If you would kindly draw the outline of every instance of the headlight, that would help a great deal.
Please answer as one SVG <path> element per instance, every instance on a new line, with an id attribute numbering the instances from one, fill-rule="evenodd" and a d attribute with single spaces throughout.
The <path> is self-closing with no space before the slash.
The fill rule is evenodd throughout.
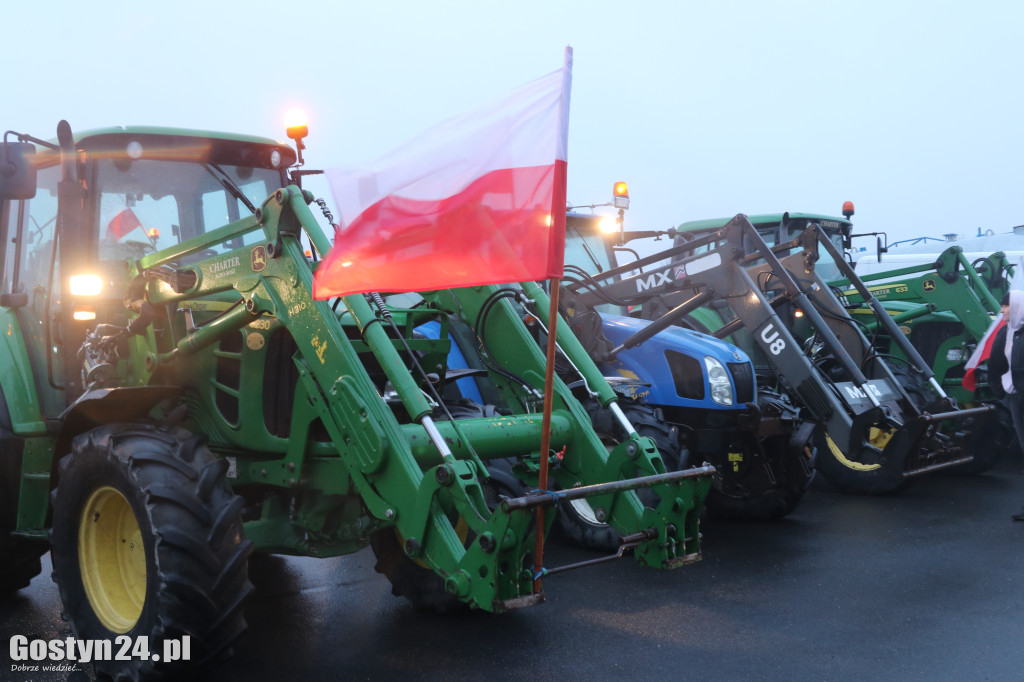
<path id="1" fill-rule="evenodd" d="M 103 287 L 103 281 L 98 275 L 92 274 L 70 276 L 69 285 L 70 294 L 74 296 L 95 296 L 101 294 Z"/>
<path id="2" fill-rule="evenodd" d="M 707 370 L 710 386 L 710 391 L 712 399 L 717 403 L 723 405 L 732 405 L 734 402 L 734 394 L 728 371 L 721 362 L 710 356 L 704 356 L 704 363 Z"/>

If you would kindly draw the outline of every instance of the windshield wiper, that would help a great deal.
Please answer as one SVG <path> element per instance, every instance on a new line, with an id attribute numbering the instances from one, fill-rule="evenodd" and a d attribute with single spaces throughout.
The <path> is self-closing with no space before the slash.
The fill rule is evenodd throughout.
<path id="1" fill-rule="evenodd" d="M 255 206 L 244 194 L 234 181 L 217 164 L 203 164 L 207 171 L 216 178 L 225 189 L 230 194 L 237 200 L 241 202 L 255 215 L 257 211 Z"/>
<path id="2" fill-rule="evenodd" d="M 585 253 L 590 259 L 597 269 L 597 272 L 603 272 L 604 269 L 599 262 L 593 253 L 590 247 L 583 236 L 574 225 L 567 225 L 568 229 L 571 229 L 575 233 L 578 238 L 579 242 L 582 246 Z"/>

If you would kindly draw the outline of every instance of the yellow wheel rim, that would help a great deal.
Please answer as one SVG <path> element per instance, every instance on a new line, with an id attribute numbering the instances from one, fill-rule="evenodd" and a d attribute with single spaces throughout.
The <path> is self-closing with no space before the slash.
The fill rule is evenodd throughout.
<path id="1" fill-rule="evenodd" d="M 78 537 L 78 554 L 83 586 L 91 607 L 102 624 L 113 633 L 125 633 L 132 629 L 141 615 L 146 593 L 146 554 L 138 521 L 127 500 L 117 489 L 106 486 L 93 491 L 83 509 Z"/>

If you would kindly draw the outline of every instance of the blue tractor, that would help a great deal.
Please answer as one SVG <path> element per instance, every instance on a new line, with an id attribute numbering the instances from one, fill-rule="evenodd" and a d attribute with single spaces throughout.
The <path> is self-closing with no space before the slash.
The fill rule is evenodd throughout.
<path id="1" fill-rule="evenodd" d="M 601 216 L 571 212 L 567 216 L 565 276 L 559 296 L 561 313 L 619 397 L 620 415 L 602 407 L 588 395 L 587 384 L 564 355 L 559 355 L 555 370 L 587 408 L 597 432 L 610 448 L 626 439 L 625 420 L 641 435 L 652 438 L 670 471 L 710 463 L 717 469 L 705 509 L 710 518 L 761 520 L 780 519 L 795 509 L 806 495 L 814 475 L 813 423 L 803 420 L 799 409 L 784 395 L 758 384 L 751 358 L 737 346 L 696 331 L 647 321 L 611 300 L 595 307 L 581 302 L 581 291 L 591 300 L 601 294 L 588 273 L 614 269 L 617 252 L 626 251 L 601 230 Z M 469 370 L 480 365 L 482 339 L 451 324 L 452 355 L 447 359 L 450 368 L 468 368 L 459 380 L 452 383 L 445 398 L 451 409 L 466 410 L 466 415 L 501 413 L 500 398 L 488 379 Z M 609 510 L 593 507 L 584 499 L 560 502 L 557 524 L 570 539 L 592 549 L 614 551 L 622 542 L 617 532 L 605 523 Z M 516 298 L 539 343 L 546 344 L 545 311 L 531 310 L 529 298 L 519 290 L 507 289 L 504 294 Z M 497 485 L 516 495 L 516 477 L 495 463 L 490 469 Z M 435 339 L 440 329 L 425 324 L 417 332 Z"/>
<path id="2" fill-rule="evenodd" d="M 639 432 L 655 440 L 669 467 L 682 468 L 707 461 L 718 470 L 706 506 L 709 517 L 765 520 L 781 518 L 791 512 L 803 499 L 814 476 L 813 422 L 803 420 L 800 411 L 785 395 L 758 385 L 752 361 L 741 348 L 699 332 L 640 319 L 636 312 L 610 298 L 595 306 L 582 301 L 601 299 L 601 288 L 590 276 L 616 267 L 617 254 L 629 251 L 620 235 L 601 229 L 608 219 L 595 214 L 570 212 L 567 221 L 565 271 L 559 306 L 574 332 L 621 398 L 621 409 Z M 561 514 L 571 535 L 590 545 L 600 545 L 602 515 L 581 503 Z M 612 444 L 625 437 L 612 414 L 591 403 L 591 414 L 596 430 Z"/>

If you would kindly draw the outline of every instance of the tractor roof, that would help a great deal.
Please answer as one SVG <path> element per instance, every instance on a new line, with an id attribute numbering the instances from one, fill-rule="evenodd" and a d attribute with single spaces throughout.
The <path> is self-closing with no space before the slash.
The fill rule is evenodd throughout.
<path id="1" fill-rule="evenodd" d="M 733 217 L 725 218 L 686 221 L 675 228 L 679 232 L 687 232 L 720 228 L 730 221 Z M 808 220 L 812 222 L 836 223 L 827 227 L 849 227 L 853 224 L 844 218 L 822 214 L 808 213 L 791 213 L 789 215 L 790 220 Z M 780 213 L 747 215 L 748 220 L 756 227 L 762 225 L 775 225 L 782 221 L 784 214 Z"/>
<path id="2" fill-rule="evenodd" d="M 270 138 L 225 132 L 150 126 L 117 126 L 97 129 L 74 132 L 76 142 L 99 136 L 116 135 L 179 136 L 243 142 L 288 147 L 288 144 Z"/>
<path id="3" fill-rule="evenodd" d="M 220 162 L 265 167 L 286 168 L 296 163 L 296 152 L 289 144 L 265 137 L 213 131 L 147 126 L 127 126 L 85 130 L 74 133 L 76 147 L 87 152 L 99 150 L 131 153 L 126 147 L 133 141 L 139 142 L 157 157 L 161 157 L 184 161 L 188 160 L 218 158 Z M 55 162 L 56 151 L 52 149 L 42 152 L 44 165 Z M 280 153 L 279 164 L 271 164 L 269 160 L 272 149 Z"/>

